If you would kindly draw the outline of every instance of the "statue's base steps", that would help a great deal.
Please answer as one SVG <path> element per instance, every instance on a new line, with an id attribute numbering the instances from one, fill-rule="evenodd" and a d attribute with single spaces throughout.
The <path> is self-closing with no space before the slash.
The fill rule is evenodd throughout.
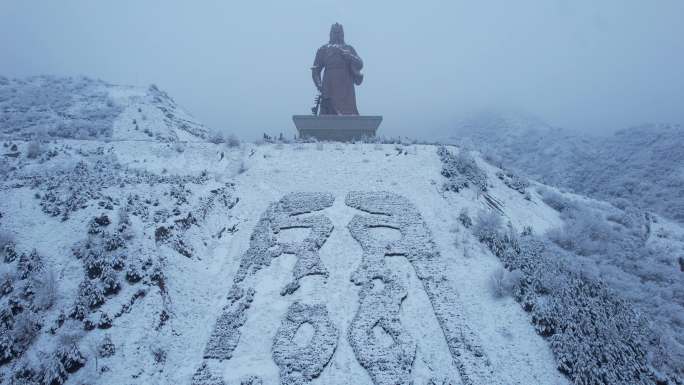
<path id="1" fill-rule="evenodd" d="M 309 115 L 294 115 L 293 120 L 299 134 L 299 138 L 306 139 L 315 139 L 321 141 L 336 141 L 347 142 L 375 137 L 378 128 L 382 120 L 382 116 L 344 115 L 321 115 L 317 116 Z"/>

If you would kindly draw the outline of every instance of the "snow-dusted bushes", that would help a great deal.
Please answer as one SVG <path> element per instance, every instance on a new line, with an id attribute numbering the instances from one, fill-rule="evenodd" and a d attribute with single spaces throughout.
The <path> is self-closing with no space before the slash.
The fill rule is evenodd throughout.
<path id="1" fill-rule="evenodd" d="M 186 144 L 184 142 L 178 141 L 173 144 L 175 151 L 179 153 L 183 153 L 184 152 L 186 148 Z"/>
<path id="2" fill-rule="evenodd" d="M 559 194 L 550 195 L 549 201 L 560 210 L 565 223 L 563 228 L 550 231 L 546 237 L 536 237 L 526 230 L 521 236 L 502 228 L 501 221 L 493 218 L 492 214 L 479 214 L 472 231 L 510 270 L 519 270 L 522 275 L 520 285 L 514 286 L 514 295 L 524 308 L 532 313 L 532 319 L 539 333 L 548 337 L 561 369 L 577 384 L 611 383 L 652 384 L 657 380 L 682 378 L 684 358 L 682 324 L 682 303 L 675 293 L 684 293 L 684 287 L 673 257 L 657 255 L 664 250 L 651 248 L 646 242 L 650 228 L 647 215 L 628 207 L 623 210 L 602 206 L 595 207 L 568 200 Z M 505 271 L 494 275 L 491 282 L 494 293 L 498 293 L 505 278 Z"/>
<path id="3" fill-rule="evenodd" d="M 6 230 L 0 230 L 0 254 L 1 256 L 4 251 L 5 247 L 14 244 L 14 238 L 13 234 Z"/>
<path id="4" fill-rule="evenodd" d="M 11 266 L 6 264 L 0 264 L 0 298 L 5 295 L 9 294 L 14 288 L 14 282 L 17 277 L 15 269 Z"/>
<path id="5" fill-rule="evenodd" d="M 240 141 L 235 134 L 229 134 L 226 141 L 226 145 L 230 148 L 234 148 L 239 147 L 241 143 Z"/>
<path id="6" fill-rule="evenodd" d="M 127 264 L 127 247 L 121 233 L 127 230 L 127 222 L 119 223 L 112 233 L 108 230 L 111 225 L 111 221 L 107 215 L 100 215 L 92 219 L 88 227 L 90 236 L 84 241 L 76 245 L 73 249 L 74 256 L 82 260 L 86 274 L 78 289 L 78 295 L 69 315 L 75 319 L 83 321 L 110 297 L 118 292 L 121 286 L 121 272 Z M 96 322 L 92 321 L 89 326 L 94 327 Z M 123 214 L 123 218 L 127 220 L 127 214 Z"/>
<path id="7" fill-rule="evenodd" d="M 549 206 L 557 211 L 562 212 L 572 208 L 575 206 L 574 203 L 566 199 L 559 193 L 553 190 L 545 188 L 542 188 L 538 191 L 540 194 L 543 202 Z"/>
<path id="8" fill-rule="evenodd" d="M 116 348 L 109 335 L 105 335 L 105 336 L 98 346 L 97 351 L 98 356 L 103 358 L 110 357 L 115 354 Z"/>
<path id="9" fill-rule="evenodd" d="M 502 261 L 508 270 L 520 272 L 519 284 L 514 286 L 513 296 L 530 313 L 537 332 L 548 339 L 560 370 L 567 375 L 576 385 L 603 384 L 654 384 L 655 375 L 648 361 L 649 341 L 649 330 L 645 319 L 632 309 L 631 305 L 610 289 L 602 282 L 586 276 L 568 266 L 562 259 L 550 253 L 547 245 L 531 236 L 513 237 L 500 229 L 495 232 L 490 231 L 482 232 L 478 236 Z"/>
<path id="10" fill-rule="evenodd" d="M 458 192 L 462 189 L 469 187 L 472 183 L 472 186 L 482 192 L 487 191 L 488 185 L 487 175 L 485 171 L 480 168 L 473 157 L 466 150 L 461 150 L 455 155 L 450 152 L 445 146 L 438 147 L 438 153 L 443 164 L 441 174 L 448 179 L 444 186 L 446 190 Z"/>
<path id="11" fill-rule="evenodd" d="M 35 250 L 28 254 L 16 252 L 13 244 L 8 244 L 5 248 L 6 255 L 15 255 L 15 257 L 5 259 L 0 266 L 0 365 L 11 361 L 22 356 L 27 349 L 31 346 L 43 327 L 43 322 L 42 318 L 45 308 L 37 282 L 46 270 L 42 260 Z"/>
<path id="12" fill-rule="evenodd" d="M 51 216 L 60 216 L 62 220 L 67 220 L 72 213 L 88 206 L 91 201 L 96 200 L 102 201 L 105 208 L 113 209 L 112 198 L 103 191 L 108 188 L 144 184 L 152 185 L 164 183 L 171 184 L 182 184 L 187 183 L 202 184 L 208 180 L 208 176 L 205 172 L 197 176 L 160 175 L 134 169 L 126 169 L 111 156 L 107 156 L 102 153 L 103 149 L 99 148 L 101 152 L 96 154 L 92 159 L 84 159 L 72 166 L 56 170 L 45 170 L 30 174 L 21 176 L 20 179 L 33 188 L 40 188 L 44 192 L 36 198 L 39 198 L 42 211 Z"/>
<path id="13" fill-rule="evenodd" d="M 31 140 L 27 146 L 27 151 L 26 156 L 30 159 L 35 159 L 39 157 L 43 151 L 41 143 L 37 140 Z"/>
<path id="14" fill-rule="evenodd" d="M 42 130 L 47 136 L 65 138 L 102 138 L 111 136 L 114 119 L 120 114 L 123 108 L 115 103 L 106 92 L 107 83 L 84 78 L 61 78 L 44 76 L 18 80 L 14 79 L 0 86 L 0 108 L 8 113 L 0 114 L 0 133 L 29 140 Z"/>
<path id="15" fill-rule="evenodd" d="M 497 237 L 502 225 L 501 217 L 496 213 L 489 211 L 480 211 L 476 219 L 472 229 L 473 234 L 481 241 L 494 241 Z"/>
<path id="16" fill-rule="evenodd" d="M 459 213 L 458 219 L 461 224 L 466 228 L 470 228 L 473 224 L 472 220 L 468 213 L 467 209 L 463 208 Z"/>
<path id="17" fill-rule="evenodd" d="M 510 271 L 503 268 L 499 268 L 494 271 L 490 277 L 490 288 L 493 294 L 497 298 L 499 298 L 513 294 L 513 290 L 519 285 L 523 274 L 517 270 Z"/>
<path id="18" fill-rule="evenodd" d="M 510 170 L 497 171 L 497 178 L 504 182 L 505 185 L 514 190 L 522 194 L 526 194 L 528 188 L 530 184 L 527 179 L 517 174 Z"/>
<path id="19" fill-rule="evenodd" d="M 48 385 L 60 385 L 65 383 L 68 378 L 68 374 L 60 358 L 55 354 L 49 354 L 42 352 L 38 354 L 38 361 L 36 367 L 36 372 L 33 377 L 41 384 Z"/>
<path id="20" fill-rule="evenodd" d="M 14 167 L 10 165 L 10 164 L 9 160 L 5 157 L 1 157 L 3 158 L 0 158 L 0 179 L 5 180 L 9 180 L 9 178 L 10 172 L 14 170 Z"/>
<path id="21" fill-rule="evenodd" d="M 28 310 L 25 310 L 14 317 L 14 322 L 12 330 L 12 338 L 15 343 L 23 348 L 20 350 L 25 350 L 33 341 L 38 334 L 42 326 L 37 316 L 32 312 Z"/>
<path id="22" fill-rule="evenodd" d="M 536 119 L 499 117 L 493 119 L 477 117 L 460 136 L 463 142 L 473 145 L 484 153 L 494 153 L 501 163 L 522 171 L 538 180 L 604 200 L 611 200 L 615 198 L 626 198 L 636 205 L 684 223 L 684 180 L 681 173 L 681 166 L 684 162 L 684 130 L 680 124 L 648 124 L 623 130 L 609 136 L 577 135 L 568 130 L 554 128 Z"/>
<path id="23" fill-rule="evenodd" d="M 43 270 L 33 278 L 34 298 L 33 296 L 34 305 L 39 309 L 47 310 L 51 308 L 57 297 L 58 284 L 57 277 L 54 271 L 47 268 Z"/>
<path id="24" fill-rule="evenodd" d="M 652 337 L 654 341 L 648 351 L 651 362 L 658 370 L 671 376 L 675 373 L 684 378 L 684 301 L 684 283 L 676 259 L 668 245 L 652 241 L 651 232 L 655 222 L 649 214 L 623 203 L 620 208 L 605 205 L 581 203 L 554 193 L 552 203 L 560 209 L 564 225 L 547 233 L 547 249 L 573 263 L 583 276 L 599 279 L 615 290 L 645 316 L 654 332 Z"/>
<path id="25" fill-rule="evenodd" d="M 19 362 L 11 377 L 10 384 L 62 385 L 66 382 L 70 374 L 74 373 L 86 364 L 86 359 L 81 352 L 78 345 L 82 335 L 73 325 L 65 325 L 60 332 L 56 339 L 56 347 L 50 352 L 42 350 L 35 351 L 21 362 Z"/>
<path id="26" fill-rule="evenodd" d="M 208 139 L 209 142 L 215 144 L 221 144 L 226 142 L 224 135 L 221 131 L 216 130 L 210 133 Z"/>
<path id="27" fill-rule="evenodd" d="M 226 136 L 224 133 L 218 130 L 215 130 L 210 133 L 208 137 L 208 142 L 215 144 L 225 144 L 227 147 L 232 148 L 239 147 L 241 143 L 235 134 L 230 134 Z"/>

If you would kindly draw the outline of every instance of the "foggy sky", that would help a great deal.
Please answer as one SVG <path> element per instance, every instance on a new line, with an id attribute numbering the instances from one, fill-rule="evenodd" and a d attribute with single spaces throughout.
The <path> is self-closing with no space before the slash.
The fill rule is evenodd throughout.
<path id="1" fill-rule="evenodd" d="M 0 76 L 21 77 L 40 74 L 84 75 L 119 84 L 147 85 L 155 83 L 204 124 L 252 140 L 264 132 L 294 135 L 291 114 L 308 114 L 315 95 L 310 70 L 317 47 L 327 42 L 330 24 L 343 23 L 347 43 L 353 45 L 364 61 L 365 82 L 357 89 L 357 100 L 361 114 L 381 114 L 385 117 L 380 133 L 389 136 L 429 137 L 434 132 L 448 130 L 458 116 L 474 109 L 497 108 L 518 110 L 537 115 L 554 125 L 591 133 L 606 132 L 646 122 L 684 123 L 684 0 L 568 0 L 400 1 L 328 0 L 220 1 L 62 0 L 58 1 L 0 0 Z"/>

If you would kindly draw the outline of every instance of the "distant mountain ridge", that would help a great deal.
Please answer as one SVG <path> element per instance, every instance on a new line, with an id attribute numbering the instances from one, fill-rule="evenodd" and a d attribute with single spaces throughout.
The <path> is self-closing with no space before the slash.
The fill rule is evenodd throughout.
<path id="1" fill-rule="evenodd" d="M 37 76 L 24 79 L 11 79 L 0 77 L 0 136 L 12 139 L 48 139 L 53 138 L 114 140 L 118 139 L 135 140 L 147 140 L 151 138 L 167 142 L 204 139 L 208 134 L 207 128 L 178 106 L 173 99 L 153 85 L 147 88 L 116 85 L 84 77 L 73 77 Z"/>
<path id="2" fill-rule="evenodd" d="M 614 201 L 625 198 L 640 206 L 680 222 L 684 222 L 684 131 L 680 125 L 666 124 L 648 124 L 622 130 L 610 136 L 594 137 L 584 136 L 562 129 L 553 127 L 537 119 L 522 116 L 491 113 L 483 113 L 458 123 L 457 128 L 458 135 L 452 137 L 450 141 L 471 146 L 479 150 L 493 161 L 521 171 L 533 178 L 545 183 L 559 186 L 598 198 Z"/>

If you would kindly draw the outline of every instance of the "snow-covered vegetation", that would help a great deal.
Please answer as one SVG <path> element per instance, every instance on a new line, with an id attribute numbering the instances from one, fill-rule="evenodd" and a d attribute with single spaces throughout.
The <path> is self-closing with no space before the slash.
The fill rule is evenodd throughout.
<path id="1" fill-rule="evenodd" d="M 97 80 L 82 77 L 76 78 L 65 78 L 45 76 L 23 79 L 12 79 L 0 78 L 0 138 L 45 140 L 53 138 L 84 139 L 128 139 L 170 141 L 194 139 L 199 140 L 208 137 L 208 130 L 177 106 L 173 99 L 153 85 L 146 89 L 113 85 Z M 34 141 L 29 148 L 29 155 L 36 154 L 40 147 L 38 141 Z"/>
<path id="2" fill-rule="evenodd" d="M 678 224 L 643 211 L 624 198 L 610 204 L 559 191 L 526 178 L 503 163 L 483 161 L 476 151 L 399 141 L 346 144 L 289 142 L 284 136 L 257 144 L 241 142 L 230 136 L 217 137 L 191 119 L 156 87 L 144 90 L 82 79 L 33 78 L 25 80 L 2 80 L 0 87 L 17 88 L 16 94 L 37 93 L 43 87 L 55 87 L 45 96 L 74 93 L 68 109 L 54 101 L 42 103 L 40 119 L 48 128 L 44 134 L 14 98 L 2 99 L 2 118 L 20 125 L 20 129 L 1 128 L 0 161 L 0 384 L 273 384 L 277 383 L 362 384 L 609 384 L 682 384 L 682 271 L 684 267 L 684 230 Z M 76 133 L 85 99 L 104 111 L 87 115 L 97 129 L 84 140 Z M 121 109 L 110 120 L 107 98 Z M 64 121 L 64 132 L 54 127 L 56 121 Z"/>
<path id="3" fill-rule="evenodd" d="M 502 260 L 508 271 L 496 271 L 490 280 L 494 293 L 501 296 L 512 287 L 516 299 L 531 315 L 538 332 L 549 339 L 560 369 L 577 384 L 614 383 L 642 384 L 679 382 L 684 374 L 684 317 L 684 284 L 676 256 L 683 251 L 681 235 L 668 230 L 678 227 L 636 208 L 625 199 L 617 206 L 590 200 L 569 197 L 549 188 L 541 188 L 540 195 L 542 201 L 558 212 L 564 224 L 543 234 L 535 235 L 530 232 L 503 226 L 500 212 L 482 211 L 472 225 L 472 233 Z M 446 169 L 452 169 L 448 152 L 440 151 Z"/>
<path id="4" fill-rule="evenodd" d="M 457 123 L 457 134 L 448 141 L 477 148 L 491 161 L 499 167 L 515 169 L 540 182 L 565 188 L 576 192 L 612 202 L 620 198 L 628 200 L 637 206 L 684 223 L 684 140 L 684 129 L 681 125 L 659 124 L 648 124 L 622 130 L 610 136 L 598 137 L 576 134 L 566 130 L 552 127 L 540 120 L 529 116 L 484 112 Z"/>

